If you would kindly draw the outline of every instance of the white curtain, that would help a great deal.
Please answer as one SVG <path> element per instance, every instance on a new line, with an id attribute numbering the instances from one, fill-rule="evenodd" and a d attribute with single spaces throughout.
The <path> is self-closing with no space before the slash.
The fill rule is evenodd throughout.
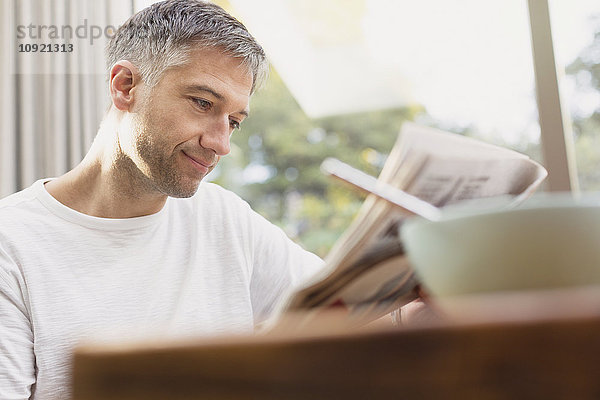
<path id="1" fill-rule="evenodd" d="M 100 121 L 109 104 L 104 55 L 104 48 L 109 36 L 134 12 L 134 0 L 1 0 L 0 5 L 0 82 L 1 103 L 0 114 L 0 198 L 28 186 L 38 179 L 60 175 L 76 165 L 86 153 L 96 133 Z"/>

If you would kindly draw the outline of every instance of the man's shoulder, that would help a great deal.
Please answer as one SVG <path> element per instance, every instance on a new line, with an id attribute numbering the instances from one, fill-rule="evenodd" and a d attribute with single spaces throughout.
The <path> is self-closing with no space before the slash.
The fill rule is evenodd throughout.
<path id="1" fill-rule="evenodd" d="M 42 225 L 46 220 L 47 211 L 38 198 L 34 184 L 31 186 L 4 198 L 0 199 L 0 246 L 9 242 L 17 242 L 30 243 L 31 237 L 32 227 L 36 227 L 32 231 L 39 231 L 38 227 Z"/>
<path id="2" fill-rule="evenodd" d="M 36 199 L 35 184 L 34 185 L 0 199 L 0 216 L 7 215 L 11 215 L 25 209 L 29 208 Z"/>

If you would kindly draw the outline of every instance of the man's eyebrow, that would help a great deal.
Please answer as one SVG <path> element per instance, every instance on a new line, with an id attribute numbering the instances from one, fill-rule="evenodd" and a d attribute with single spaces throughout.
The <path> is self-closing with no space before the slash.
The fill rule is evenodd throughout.
<path id="1" fill-rule="evenodd" d="M 210 87 L 205 85 L 191 85 L 186 88 L 190 91 L 198 92 L 200 91 L 207 92 L 211 94 L 216 98 L 222 101 L 226 98 L 224 96 Z M 238 112 L 246 117 L 248 117 L 249 113 L 247 110 L 242 110 Z"/>
<path id="2" fill-rule="evenodd" d="M 207 92 L 211 94 L 216 98 L 220 100 L 224 100 L 224 96 L 210 87 L 205 85 L 191 85 L 187 87 L 188 90 L 198 92 L 196 91 L 200 91 Z"/>

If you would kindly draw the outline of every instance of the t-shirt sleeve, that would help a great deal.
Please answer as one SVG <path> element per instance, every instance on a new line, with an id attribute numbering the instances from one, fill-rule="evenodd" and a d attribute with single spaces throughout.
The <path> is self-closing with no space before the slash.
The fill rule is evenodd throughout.
<path id="1" fill-rule="evenodd" d="M 299 286 L 310 278 L 324 266 L 323 260 L 316 255 L 307 251 L 287 237 L 283 230 L 271 223 L 254 211 L 250 210 L 250 215 L 253 243 L 253 266 L 250 285 L 251 295 L 255 324 L 262 322 L 271 314 L 278 302 L 282 301 L 284 296 L 291 288 Z"/>
<path id="2" fill-rule="evenodd" d="M 6 400 L 19 399 L 29 399 L 32 386 L 35 382 L 35 362 L 32 327 L 24 298 L 25 283 L 16 265 L 0 246 L 0 399 Z"/>

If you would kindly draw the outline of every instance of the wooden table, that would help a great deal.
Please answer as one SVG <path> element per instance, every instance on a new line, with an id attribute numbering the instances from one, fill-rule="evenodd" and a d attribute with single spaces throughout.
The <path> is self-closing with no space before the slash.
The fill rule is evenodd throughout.
<path id="1" fill-rule="evenodd" d="M 513 399 L 517 398 L 572 399 L 600 399 L 600 288 L 573 291 L 509 294 L 490 296 L 472 296 L 454 301 L 451 306 L 452 316 L 435 322 L 400 328 L 393 327 L 346 330 L 326 319 L 317 327 L 254 336 L 191 341 L 183 343 L 143 343 L 118 346 L 87 346 L 76 351 L 74 369 L 74 400 L 161 399 L 387 399 L 395 398 L 470 399 Z"/>

